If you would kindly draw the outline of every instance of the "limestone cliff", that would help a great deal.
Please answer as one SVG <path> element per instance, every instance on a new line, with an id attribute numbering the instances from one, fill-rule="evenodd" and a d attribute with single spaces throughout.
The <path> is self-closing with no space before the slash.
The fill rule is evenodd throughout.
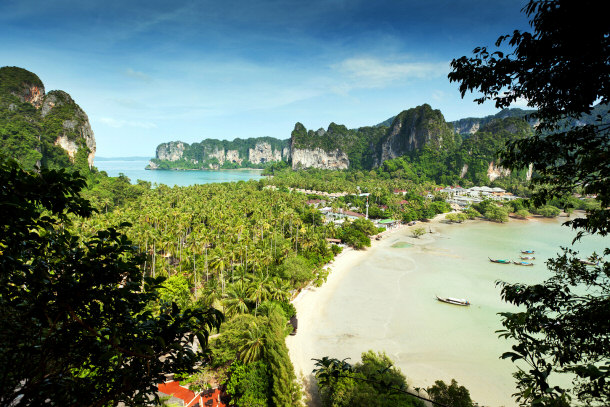
<path id="1" fill-rule="evenodd" d="M 75 162 L 80 148 L 86 148 L 87 152 L 87 161 L 89 168 L 93 167 L 96 148 L 96 143 L 94 134 L 87 115 L 74 101 L 68 93 L 61 91 L 52 91 L 45 96 L 41 106 L 41 115 L 45 121 L 48 120 L 63 119 L 61 122 L 61 128 L 56 134 L 56 138 L 54 144 L 60 146 L 67 152 L 71 162 Z"/>
<path id="2" fill-rule="evenodd" d="M 346 153 L 338 149 L 330 151 L 326 151 L 316 147 L 314 150 L 294 148 L 292 152 L 292 169 L 308 168 L 329 169 L 341 170 L 342 169 L 348 169 L 350 162 Z"/>
<path id="3" fill-rule="evenodd" d="M 255 147 L 248 150 L 248 158 L 250 162 L 254 164 L 258 164 L 275 161 L 281 161 L 283 150 L 273 150 L 271 145 L 266 142 L 256 143 Z"/>
<path id="4" fill-rule="evenodd" d="M 527 110 L 516 108 L 511 108 L 509 109 L 504 109 L 495 114 L 479 118 L 471 117 L 457 120 L 450 123 L 453 127 L 456 133 L 464 135 L 470 135 L 476 133 L 480 128 L 485 126 L 493 120 L 515 117 L 513 118 L 523 118 L 536 112 L 535 110 Z M 533 119 L 527 119 L 530 125 L 534 126 L 538 123 Z"/>
<path id="5" fill-rule="evenodd" d="M 380 165 L 385 160 L 396 158 L 412 151 L 421 150 L 425 145 L 437 150 L 445 148 L 449 148 L 453 146 L 453 131 L 445 121 L 443 116 L 439 110 L 433 110 L 429 105 L 425 104 L 424 105 L 401 112 L 394 120 L 392 124 L 389 128 L 387 134 L 381 141 L 379 149 L 379 154 L 376 161 L 376 165 Z"/>
<path id="6" fill-rule="evenodd" d="M 157 146 L 156 153 L 156 158 L 160 160 L 175 161 L 182 159 L 185 148 L 185 143 L 178 141 L 173 142 L 163 143 Z"/>
<path id="7" fill-rule="evenodd" d="M 502 177 L 506 177 L 510 175 L 511 173 L 510 169 L 507 169 L 500 166 L 494 163 L 492 160 L 489 164 L 487 172 L 487 176 L 490 181 L 493 181 L 498 178 Z"/>
<path id="8" fill-rule="evenodd" d="M 289 159 L 289 145 L 287 140 L 279 140 L 268 137 L 263 138 L 237 139 L 230 141 L 226 140 L 206 139 L 198 143 L 189 144 L 179 141 L 160 144 L 157 148 L 154 166 L 149 165 L 148 169 L 210 169 L 227 168 L 250 167 L 261 168 L 270 163 Z"/>
<path id="9" fill-rule="evenodd" d="M 0 151 L 17 159 L 26 169 L 41 166 L 56 168 L 66 168 L 75 167 L 81 169 L 89 168 L 93 166 L 96 149 L 95 137 L 87 115 L 66 92 L 56 90 L 46 94 L 44 85 L 38 76 L 24 69 L 16 67 L 1 67 L 0 72 L 0 134 L 6 126 L 19 130 L 7 133 L 0 146 Z"/>

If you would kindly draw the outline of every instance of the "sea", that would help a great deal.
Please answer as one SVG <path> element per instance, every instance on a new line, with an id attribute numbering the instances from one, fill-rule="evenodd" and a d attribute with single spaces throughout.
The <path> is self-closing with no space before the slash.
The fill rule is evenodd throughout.
<path id="1" fill-rule="evenodd" d="M 164 184 L 170 186 L 188 186 L 198 184 L 216 183 L 255 180 L 262 179 L 261 170 L 187 170 L 183 171 L 163 170 L 144 170 L 149 161 L 149 158 L 141 157 L 128 157 L 126 158 L 95 158 L 95 165 L 100 171 L 104 171 L 110 176 L 115 177 L 123 174 L 131 179 L 131 183 L 135 184 L 139 180 L 147 181 L 153 184 Z"/>
<path id="2" fill-rule="evenodd" d="M 316 304 L 321 310 L 315 329 L 319 334 L 311 340 L 315 344 L 311 355 L 304 355 L 305 359 L 327 356 L 358 361 L 362 352 L 369 350 L 386 352 L 407 377 L 411 386 L 423 388 L 433 385 L 436 379 L 449 383 L 453 378 L 470 390 L 473 400 L 485 406 L 514 406 L 515 381 L 511 374 L 517 369 L 510 361 L 499 359 L 502 353 L 510 350 L 511 343 L 498 337 L 497 330 L 502 329 L 499 312 L 514 311 L 518 308 L 501 301 L 499 281 L 530 283 L 542 282 L 551 275 L 545 266 L 545 261 L 560 251 L 560 246 L 569 247 L 575 233 L 560 224 L 565 218 L 549 220 L 513 221 L 506 224 L 476 221 L 453 225 L 426 225 L 430 243 L 421 244 L 411 237 L 408 230 L 396 232 L 378 245 L 343 277 L 327 303 Z M 574 247 L 585 257 L 595 251 L 601 255 L 605 246 L 610 246 L 610 238 L 589 235 Z M 522 250 L 535 250 L 534 267 L 490 263 L 488 257 L 518 260 Z M 466 308 L 436 301 L 436 296 L 466 298 L 472 305 Z"/>

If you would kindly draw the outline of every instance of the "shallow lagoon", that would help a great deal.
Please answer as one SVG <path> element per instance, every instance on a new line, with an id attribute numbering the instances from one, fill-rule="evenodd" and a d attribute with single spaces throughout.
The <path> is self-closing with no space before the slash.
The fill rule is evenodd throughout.
<path id="1" fill-rule="evenodd" d="M 412 241 L 407 230 L 396 233 L 376 247 L 343 277 L 327 303 L 317 304 L 322 310 L 316 322 L 315 354 L 309 357 L 330 356 L 358 360 L 362 352 L 369 349 L 386 351 L 415 387 L 428 387 L 437 379 L 449 381 L 453 378 L 470 389 L 474 400 L 489 406 L 516 405 L 510 396 L 514 391 L 513 364 L 498 357 L 511 346 L 504 340 L 498 339 L 495 331 L 501 328 L 498 313 L 512 308 L 500 300 L 500 289 L 495 286 L 495 280 L 533 283 L 550 276 L 543 262 L 559 251 L 559 246 L 569 246 L 573 237 L 571 230 L 560 226 L 559 220 L 538 220 L 534 221 L 511 221 L 508 225 L 485 222 L 471 222 L 461 225 L 425 225 L 433 231 L 434 241 L 424 244 L 405 245 Z M 518 259 L 520 250 L 535 249 L 535 267 L 525 267 L 489 263 L 488 257 Z M 596 250 L 600 253 L 609 242 L 609 238 L 589 237 L 575 247 L 584 253 Z M 435 301 L 435 294 L 469 299 L 473 306 L 461 307 Z"/>

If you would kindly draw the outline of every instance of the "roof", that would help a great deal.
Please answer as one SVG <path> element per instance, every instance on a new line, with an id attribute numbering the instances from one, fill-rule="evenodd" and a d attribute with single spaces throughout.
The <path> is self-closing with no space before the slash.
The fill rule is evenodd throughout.
<path id="1" fill-rule="evenodd" d="M 213 391 L 205 392 L 207 394 L 200 393 L 196 393 L 185 387 L 181 386 L 179 381 L 171 381 L 163 383 L 157 385 L 159 392 L 172 396 L 183 401 L 185 407 L 193 407 L 197 405 L 209 407 L 226 407 L 226 404 L 219 402 L 221 391 L 218 389 L 214 389 Z"/>
<path id="2" fill-rule="evenodd" d="M 387 224 L 392 223 L 397 221 L 398 220 L 390 219 L 383 219 L 378 222 L 378 223 L 383 224 Z"/>
<path id="3" fill-rule="evenodd" d="M 361 217 L 365 217 L 365 215 L 352 211 L 346 210 L 342 213 L 345 215 L 350 216 Z"/>

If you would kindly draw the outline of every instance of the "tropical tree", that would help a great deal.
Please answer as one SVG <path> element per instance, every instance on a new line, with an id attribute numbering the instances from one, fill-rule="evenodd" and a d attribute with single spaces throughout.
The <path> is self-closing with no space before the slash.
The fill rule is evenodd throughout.
<path id="1" fill-rule="evenodd" d="M 586 194 L 596 195 L 597 205 L 588 209 L 587 217 L 569 220 L 568 224 L 577 229 L 577 239 L 585 233 L 607 234 L 610 230 L 610 163 L 607 157 L 610 143 L 610 125 L 608 118 L 610 95 L 610 29 L 604 15 L 599 12 L 602 2 L 590 0 L 580 2 L 532 0 L 522 10 L 529 16 L 532 32 L 517 31 L 499 38 L 495 45 L 502 50 L 488 51 L 486 47 L 475 48 L 473 57 L 462 57 L 453 61 L 449 80 L 459 82 L 462 95 L 469 91 L 479 91 L 478 103 L 493 99 L 497 107 L 507 107 L 517 100 L 523 100 L 538 112 L 531 116 L 539 122 L 534 136 L 513 142 L 502 155 L 503 165 L 513 169 L 521 169 L 532 165 L 534 175 L 532 181 L 539 186 L 531 197 L 537 205 L 544 204 L 552 198 L 569 196 L 578 188 Z M 501 335 L 517 343 L 504 356 L 514 361 L 526 362 L 528 371 L 520 367 L 515 375 L 517 381 L 517 398 L 523 405 L 550 406 L 568 405 L 571 396 L 589 405 L 608 405 L 610 398 L 610 279 L 610 265 L 603 261 L 597 266 L 586 266 L 574 258 L 575 252 L 568 251 L 547 263 L 554 276 L 544 282 L 530 286 L 502 283 L 502 296 L 506 301 L 522 307 L 523 311 L 502 313 L 504 329 Z M 572 386 L 551 386 L 550 381 L 560 373 L 571 373 L 574 379 Z"/>
<path id="2" fill-rule="evenodd" d="M 149 394 L 156 394 L 156 385 L 164 380 L 165 372 L 192 373 L 203 356 L 190 346 L 196 336 L 205 352 L 210 331 L 219 328 L 223 316 L 217 311 L 207 308 L 180 309 L 175 303 L 161 307 L 160 312 L 151 312 L 149 305 L 158 301 L 162 279 L 144 278 L 140 266 L 142 259 L 132 243 L 124 234 L 113 228 L 99 230 L 91 237 L 82 237 L 70 230 L 72 216 L 89 217 L 93 213 L 90 204 L 78 195 L 86 182 L 80 175 L 44 169 L 37 173 L 26 173 L 15 162 L 0 159 L 0 271 L 0 308 L 4 316 L 0 319 L 0 373 L 2 385 L 0 404 L 25 406 L 54 405 L 85 405 L 102 406 L 119 404 L 138 405 L 150 403 Z"/>
<path id="3" fill-rule="evenodd" d="M 254 321 L 244 333 L 243 340 L 243 344 L 239 349 L 239 359 L 246 364 L 260 360 L 264 356 L 265 350 L 265 332 Z"/>
<path id="4" fill-rule="evenodd" d="M 470 397 L 469 390 L 463 386 L 459 386 L 456 380 L 452 378 L 450 386 L 441 380 L 436 380 L 434 385 L 427 388 L 426 391 L 432 400 L 438 403 L 454 407 L 473 407 L 473 403 Z"/>
<path id="5" fill-rule="evenodd" d="M 230 316 L 238 314 L 248 313 L 249 312 L 247 288 L 244 283 L 238 282 L 238 283 L 230 285 L 226 292 L 225 297 L 222 302 L 223 303 L 226 314 Z"/>

